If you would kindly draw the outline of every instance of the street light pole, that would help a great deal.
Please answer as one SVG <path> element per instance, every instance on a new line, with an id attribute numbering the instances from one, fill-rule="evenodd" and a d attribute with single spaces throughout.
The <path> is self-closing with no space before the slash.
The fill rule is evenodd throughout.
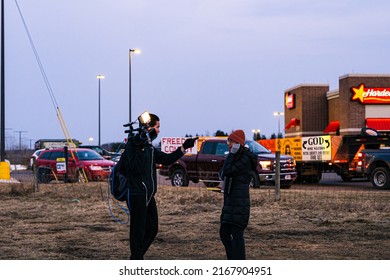
<path id="1" fill-rule="evenodd" d="M 4 0 L 2 0 L 1 3 L 1 59 L 1 93 L 1 103 L 0 107 L 1 113 L 0 117 L 1 119 L 0 124 L 1 128 L 0 135 L 1 133 L 0 140 L 0 152 L 1 162 L 5 161 L 5 72 L 5 63 L 4 36 Z"/>
<path id="2" fill-rule="evenodd" d="M 132 53 L 140 53 L 140 50 L 138 49 L 129 49 L 129 124 L 132 120 L 131 115 L 131 73 L 132 57 Z"/>
<path id="3" fill-rule="evenodd" d="M 95 77 L 98 79 L 98 144 L 100 147 L 101 143 L 101 86 L 100 81 L 105 78 L 105 76 L 101 74 L 100 74 Z"/>
<path id="4" fill-rule="evenodd" d="M 280 192 L 280 150 L 281 146 L 279 137 L 280 135 L 280 116 L 284 115 L 284 113 L 282 112 L 274 112 L 274 117 L 275 115 L 278 119 L 278 131 L 276 149 L 276 154 L 275 152 L 276 157 L 275 184 L 275 201 L 280 201 L 281 197 Z"/>
<path id="5" fill-rule="evenodd" d="M 280 116 L 283 116 L 284 114 L 284 112 L 274 112 L 274 116 L 278 118 L 278 133 L 277 138 L 279 138 L 280 132 Z"/>

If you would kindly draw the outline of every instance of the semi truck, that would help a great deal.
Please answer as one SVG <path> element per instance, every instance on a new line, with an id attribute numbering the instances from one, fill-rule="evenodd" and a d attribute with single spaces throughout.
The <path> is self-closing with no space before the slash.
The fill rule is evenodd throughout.
<path id="1" fill-rule="evenodd" d="M 258 140 L 259 143 L 271 151 L 275 152 L 278 148 L 282 153 L 293 156 L 296 162 L 297 182 L 318 183 L 321 179 L 323 172 L 334 172 L 340 176 L 344 182 L 350 181 L 354 178 L 364 178 L 366 174 L 358 167 L 359 157 L 359 152 L 363 149 L 378 149 L 381 147 L 390 146 L 390 136 L 370 135 L 366 133 L 362 133 L 359 135 L 346 135 L 342 136 L 332 135 L 323 135 L 313 136 L 262 140 Z"/>

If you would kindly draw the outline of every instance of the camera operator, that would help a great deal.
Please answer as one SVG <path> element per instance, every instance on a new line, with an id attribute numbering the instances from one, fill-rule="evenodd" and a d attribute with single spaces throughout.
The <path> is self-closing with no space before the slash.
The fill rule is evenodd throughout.
<path id="1" fill-rule="evenodd" d="M 158 231 L 158 216 L 155 196 L 157 189 L 157 185 L 156 164 L 171 165 L 185 154 L 185 150 L 194 146 L 196 138 L 186 139 L 182 146 L 175 151 L 169 154 L 159 151 L 153 147 L 152 142 L 160 132 L 160 121 L 157 115 L 150 113 L 150 122 L 137 134 L 133 136 L 130 134 L 125 150 L 125 166 L 127 177 L 130 187 L 130 194 L 127 203 L 130 213 L 130 249 L 131 253 L 130 258 L 136 260 L 143 259 L 144 255 L 155 238 Z"/>

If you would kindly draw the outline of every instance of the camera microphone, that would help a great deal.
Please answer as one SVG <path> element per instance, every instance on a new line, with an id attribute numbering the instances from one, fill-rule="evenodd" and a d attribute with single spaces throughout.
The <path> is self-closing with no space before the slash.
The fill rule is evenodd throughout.
<path id="1" fill-rule="evenodd" d="M 133 125 L 135 123 L 133 122 L 129 122 L 129 123 L 122 125 L 125 127 L 129 127 Z"/>

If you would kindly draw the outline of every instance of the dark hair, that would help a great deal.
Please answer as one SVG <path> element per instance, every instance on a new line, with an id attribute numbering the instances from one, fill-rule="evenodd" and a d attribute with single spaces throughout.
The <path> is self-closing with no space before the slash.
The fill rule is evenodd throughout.
<path id="1" fill-rule="evenodd" d="M 160 121 L 159 117 L 157 115 L 150 113 L 151 120 L 150 121 L 149 126 L 151 127 L 155 126 L 157 121 Z"/>

